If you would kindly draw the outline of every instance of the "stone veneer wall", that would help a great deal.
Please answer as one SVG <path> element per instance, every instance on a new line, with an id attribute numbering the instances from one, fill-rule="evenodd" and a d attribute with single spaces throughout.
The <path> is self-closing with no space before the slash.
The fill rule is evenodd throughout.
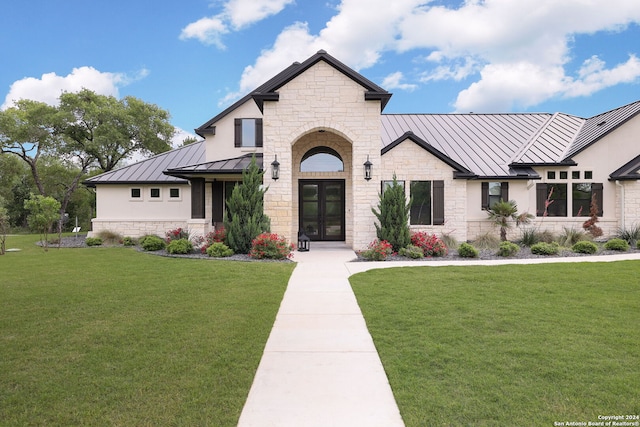
<path id="1" fill-rule="evenodd" d="M 399 181 L 405 180 L 405 190 L 408 201 L 410 196 L 410 181 L 423 181 L 444 180 L 445 212 L 445 225 L 411 225 L 411 231 L 424 231 L 438 235 L 445 233 L 450 235 L 461 241 L 467 241 L 466 207 L 467 203 L 467 181 L 462 179 L 458 180 L 453 179 L 453 169 L 410 140 L 406 140 L 388 152 L 382 157 L 383 171 L 382 180 L 392 180 L 394 172 Z M 380 180 L 377 187 L 380 188 Z"/>
<path id="2" fill-rule="evenodd" d="M 294 162 L 292 147 L 305 135 L 322 130 L 338 135 L 351 145 L 351 163 L 346 181 L 351 195 L 350 205 L 345 206 L 347 211 L 346 232 L 350 239 L 348 244 L 356 249 L 365 247 L 375 237 L 374 218 L 371 207 L 376 205 L 380 178 L 380 120 L 381 106 L 379 101 L 364 101 L 364 88 L 322 60 L 279 89 L 279 102 L 265 102 L 263 119 L 264 133 L 264 161 L 266 166 L 265 185 L 270 186 L 265 196 L 265 213 L 271 217 L 271 231 L 280 234 L 292 241 L 296 241 L 298 224 L 296 207 L 297 201 L 297 179 L 294 172 L 300 166 Z M 374 165 L 372 181 L 364 181 L 362 167 L 368 156 Z M 280 165 L 280 179 L 274 182 L 270 177 L 270 164 L 277 154 Z"/>
<path id="3" fill-rule="evenodd" d="M 154 219 L 144 220 L 126 220 L 120 219 L 116 220 L 94 219 L 92 221 L 92 231 L 87 234 L 90 236 L 96 236 L 101 231 L 114 231 L 120 234 L 124 237 L 133 237 L 135 238 L 150 234 L 164 237 L 166 232 L 169 230 L 178 228 L 189 229 L 187 221 Z"/>

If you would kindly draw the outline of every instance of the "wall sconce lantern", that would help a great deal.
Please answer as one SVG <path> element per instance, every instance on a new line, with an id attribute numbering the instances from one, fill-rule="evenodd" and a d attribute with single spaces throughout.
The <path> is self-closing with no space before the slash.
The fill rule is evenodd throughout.
<path id="1" fill-rule="evenodd" d="M 306 252 L 310 250 L 310 239 L 301 229 L 298 234 L 298 251 L 301 252 Z"/>
<path id="2" fill-rule="evenodd" d="M 277 159 L 277 155 L 276 154 L 275 159 L 271 164 L 272 168 L 272 178 L 273 180 L 277 180 L 279 179 L 280 169 L 280 164 Z"/>
<path id="3" fill-rule="evenodd" d="M 367 155 L 367 160 L 364 164 L 364 177 L 367 181 L 371 180 L 372 176 L 372 164 L 369 159 L 369 155 Z"/>

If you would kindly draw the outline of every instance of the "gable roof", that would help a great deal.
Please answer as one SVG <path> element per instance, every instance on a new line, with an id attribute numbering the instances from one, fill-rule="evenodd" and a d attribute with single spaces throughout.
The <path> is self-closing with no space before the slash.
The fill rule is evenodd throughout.
<path id="1" fill-rule="evenodd" d="M 303 62 L 302 63 L 296 62 L 291 65 L 263 84 L 199 127 L 194 130 L 198 135 L 203 136 L 208 133 L 212 133 L 212 125 L 220 120 L 251 99 L 257 104 L 261 112 L 263 111 L 263 105 L 265 101 L 278 101 L 279 97 L 277 90 L 319 62 L 322 61 L 328 64 L 366 89 L 364 96 L 366 100 L 380 100 L 382 111 L 393 94 L 388 92 L 362 75 L 330 55 L 325 50 L 319 50 L 318 52 Z"/>
<path id="2" fill-rule="evenodd" d="M 182 166 L 204 162 L 205 158 L 205 141 L 200 141 L 156 155 L 152 157 L 124 167 L 95 176 L 84 181 L 84 185 L 90 187 L 94 187 L 98 184 L 119 184 L 138 183 L 142 182 L 152 184 L 166 184 L 170 183 L 185 184 L 189 181 L 173 176 L 165 175 L 164 171 L 171 168 L 176 168 Z"/>
<path id="3" fill-rule="evenodd" d="M 241 174 L 250 164 L 253 156 L 255 156 L 257 166 L 262 170 L 263 166 L 263 157 L 262 153 L 250 153 L 239 157 L 191 165 L 170 168 L 164 172 L 172 176 L 187 179 L 198 175 L 215 174 Z"/>
<path id="4" fill-rule="evenodd" d="M 638 156 L 617 170 L 610 174 L 610 179 L 615 180 L 640 180 L 640 156 Z"/>

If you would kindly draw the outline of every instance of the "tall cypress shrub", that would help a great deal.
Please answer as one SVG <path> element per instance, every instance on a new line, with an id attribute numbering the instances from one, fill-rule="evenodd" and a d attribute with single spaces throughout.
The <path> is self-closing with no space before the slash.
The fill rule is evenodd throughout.
<path id="1" fill-rule="evenodd" d="M 261 188 L 264 172 L 259 169 L 253 156 L 250 164 L 243 172 L 242 183 L 235 186 L 227 203 L 227 212 L 223 220 L 226 233 L 226 244 L 237 253 L 249 253 L 253 239 L 262 233 L 270 231 L 270 218 L 264 214 L 264 207 L 263 200 L 266 190 Z"/>
<path id="2" fill-rule="evenodd" d="M 387 187 L 380 196 L 380 200 L 378 206 L 378 210 L 372 207 L 372 211 L 380 223 L 375 225 L 378 239 L 385 240 L 391 244 L 395 252 L 409 245 L 411 241 L 410 236 L 409 222 L 410 202 L 407 203 L 404 187 L 398 183 L 394 173 L 392 185 Z"/>

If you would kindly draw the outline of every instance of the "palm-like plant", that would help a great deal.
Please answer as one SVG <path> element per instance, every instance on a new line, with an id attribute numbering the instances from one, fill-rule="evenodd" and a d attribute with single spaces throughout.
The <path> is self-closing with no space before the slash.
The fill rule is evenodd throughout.
<path id="1" fill-rule="evenodd" d="M 527 224 L 535 217 L 527 212 L 518 214 L 518 208 L 516 202 L 512 200 L 510 201 L 505 201 L 501 200 L 496 203 L 487 211 L 489 218 L 493 223 L 496 226 L 500 227 L 500 237 L 501 241 L 507 241 L 507 231 L 511 226 L 512 222 L 515 222 L 516 226 L 523 224 Z"/>

